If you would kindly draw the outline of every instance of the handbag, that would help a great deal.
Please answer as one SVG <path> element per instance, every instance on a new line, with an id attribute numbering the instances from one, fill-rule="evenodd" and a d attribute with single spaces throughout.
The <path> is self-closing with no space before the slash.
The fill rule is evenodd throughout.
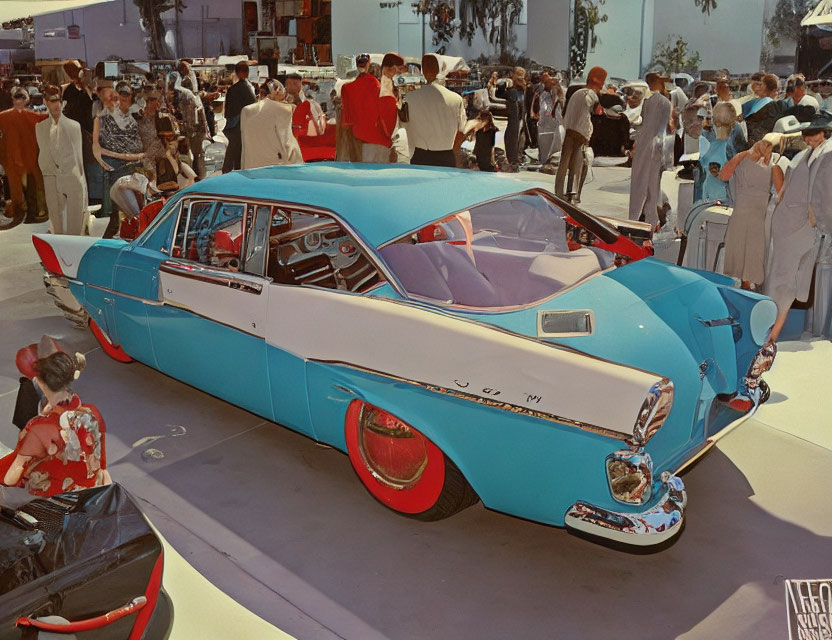
<path id="1" fill-rule="evenodd" d="M 401 106 L 398 111 L 399 118 L 400 122 L 404 123 L 409 122 L 409 105 L 404 99 Z"/>
<path id="2" fill-rule="evenodd" d="M 19 387 L 16 399 L 12 422 L 19 429 L 23 429 L 30 420 L 38 415 L 40 398 L 32 380 L 26 377 L 19 378 Z"/>

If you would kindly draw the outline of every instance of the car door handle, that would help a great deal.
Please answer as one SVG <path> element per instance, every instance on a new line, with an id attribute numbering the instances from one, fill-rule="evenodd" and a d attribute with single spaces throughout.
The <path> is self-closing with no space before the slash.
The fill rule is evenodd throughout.
<path id="1" fill-rule="evenodd" d="M 262 293 L 263 285 L 240 276 L 232 272 L 213 269 L 201 265 L 173 260 L 166 260 L 161 263 L 160 271 L 178 276 L 218 285 L 241 291 L 258 295 Z M 171 294 L 170 289 L 166 291 Z"/>

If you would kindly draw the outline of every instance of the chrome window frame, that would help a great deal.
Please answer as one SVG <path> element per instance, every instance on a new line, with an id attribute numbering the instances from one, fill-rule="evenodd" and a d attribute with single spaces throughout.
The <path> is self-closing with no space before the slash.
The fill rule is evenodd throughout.
<path id="1" fill-rule="evenodd" d="M 451 309 L 456 311 L 486 315 L 492 315 L 515 312 L 520 310 L 533 308 L 546 303 L 570 291 L 576 287 L 599 275 L 615 269 L 614 265 L 604 268 L 549 296 L 533 302 L 525 304 L 496 307 L 480 307 L 446 302 L 407 292 L 401 284 L 391 275 L 390 283 L 396 288 L 397 292 L 407 300 L 424 303 L 442 309 Z M 503 195 L 473 204 L 449 214 L 445 214 L 434 220 L 398 236 L 378 246 L 379 251 L 388 246 L 394 244 L 428 226 L 477 207 L 513 197 L 525 195 L 536 195 L 541 197 L 552 206 L 559 206 L 550 193 L 541 188 L 536 187 L 531 189 Z"/>
<path id="2" fill-rule="evenodd" d="M 175 238 L 176 230 L 184 208 L 192 201 L 210 200 L 231 203 L 241 203 L 247 205 L 246 213 L 252 205 L 255 211 L 257 206 L 267 206 L 329 217 L 341 226 L 350 237 L 363 251 L 368 261 L 376 270 L 382 278 L 379 284 L 357 295 L 365 295 L 388 282 L 403 299 L 409 299 L 407 294 L 378 255 L 376 249 L 370 244 L 341 216 L 329 209 L 294 202 L 264 198 L 255 198 L 217 193 L 194 191 L 185 194 L 169 239 L 172 248 Z M 354 294 L 357 293 L 312 285 L 292 285 L 274 282 L 266 275 L 261 275 L 273 286 L 301 286 L 323 290 Z M 210 266 L 181 257 L 176 257 L 175 260 L 205 267 Z M 240 254 L 245 255 L 246 239 L 244 239 Z M 269 258 L 268 255 L 265 264 L 265 273 L 268 274 Z M 218 270 L 226 270 L 219 267 L 212 267 Z"/>

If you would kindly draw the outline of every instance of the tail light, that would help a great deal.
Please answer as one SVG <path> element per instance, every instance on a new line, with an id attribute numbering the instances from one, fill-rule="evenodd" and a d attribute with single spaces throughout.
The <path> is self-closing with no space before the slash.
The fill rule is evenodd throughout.
<path id="1" fill-rule="evenodd" d="M 63 271 L 61 267 L 56 253 L 50 244 L 37 236 L 33 236 L 32 239 L 33 244 L 45 268 L 50 272 L 57 275 L 64 275 Z"/>
<path id="2" fill-rule="evenodd" d="M 651 457 L 648 453 L 641 451 L 622 450 L 608 456 L 605 462 L 607 477 L 611 492 L 614 499 L 620 502 L 628 504 L 643 504 L 649 500 L 652 494 L 653 466 Z"/>

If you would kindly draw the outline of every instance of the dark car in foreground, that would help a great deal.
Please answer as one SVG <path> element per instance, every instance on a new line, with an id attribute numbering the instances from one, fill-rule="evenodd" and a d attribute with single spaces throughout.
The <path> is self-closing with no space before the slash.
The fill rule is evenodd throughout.
<path id="1" fill-rule="evenodd" d="M 32 500 L 16 508 L 0 506 L 0 640 L 14 640 L 37 637 L 36 631 L 52 631 L 82 640 L 138 639 L 155 640 L 167 637 L 172 623 L 172 606 L 162 587 L 163 544 L 125 489 L 116 484 L 107 486 Z"/>

